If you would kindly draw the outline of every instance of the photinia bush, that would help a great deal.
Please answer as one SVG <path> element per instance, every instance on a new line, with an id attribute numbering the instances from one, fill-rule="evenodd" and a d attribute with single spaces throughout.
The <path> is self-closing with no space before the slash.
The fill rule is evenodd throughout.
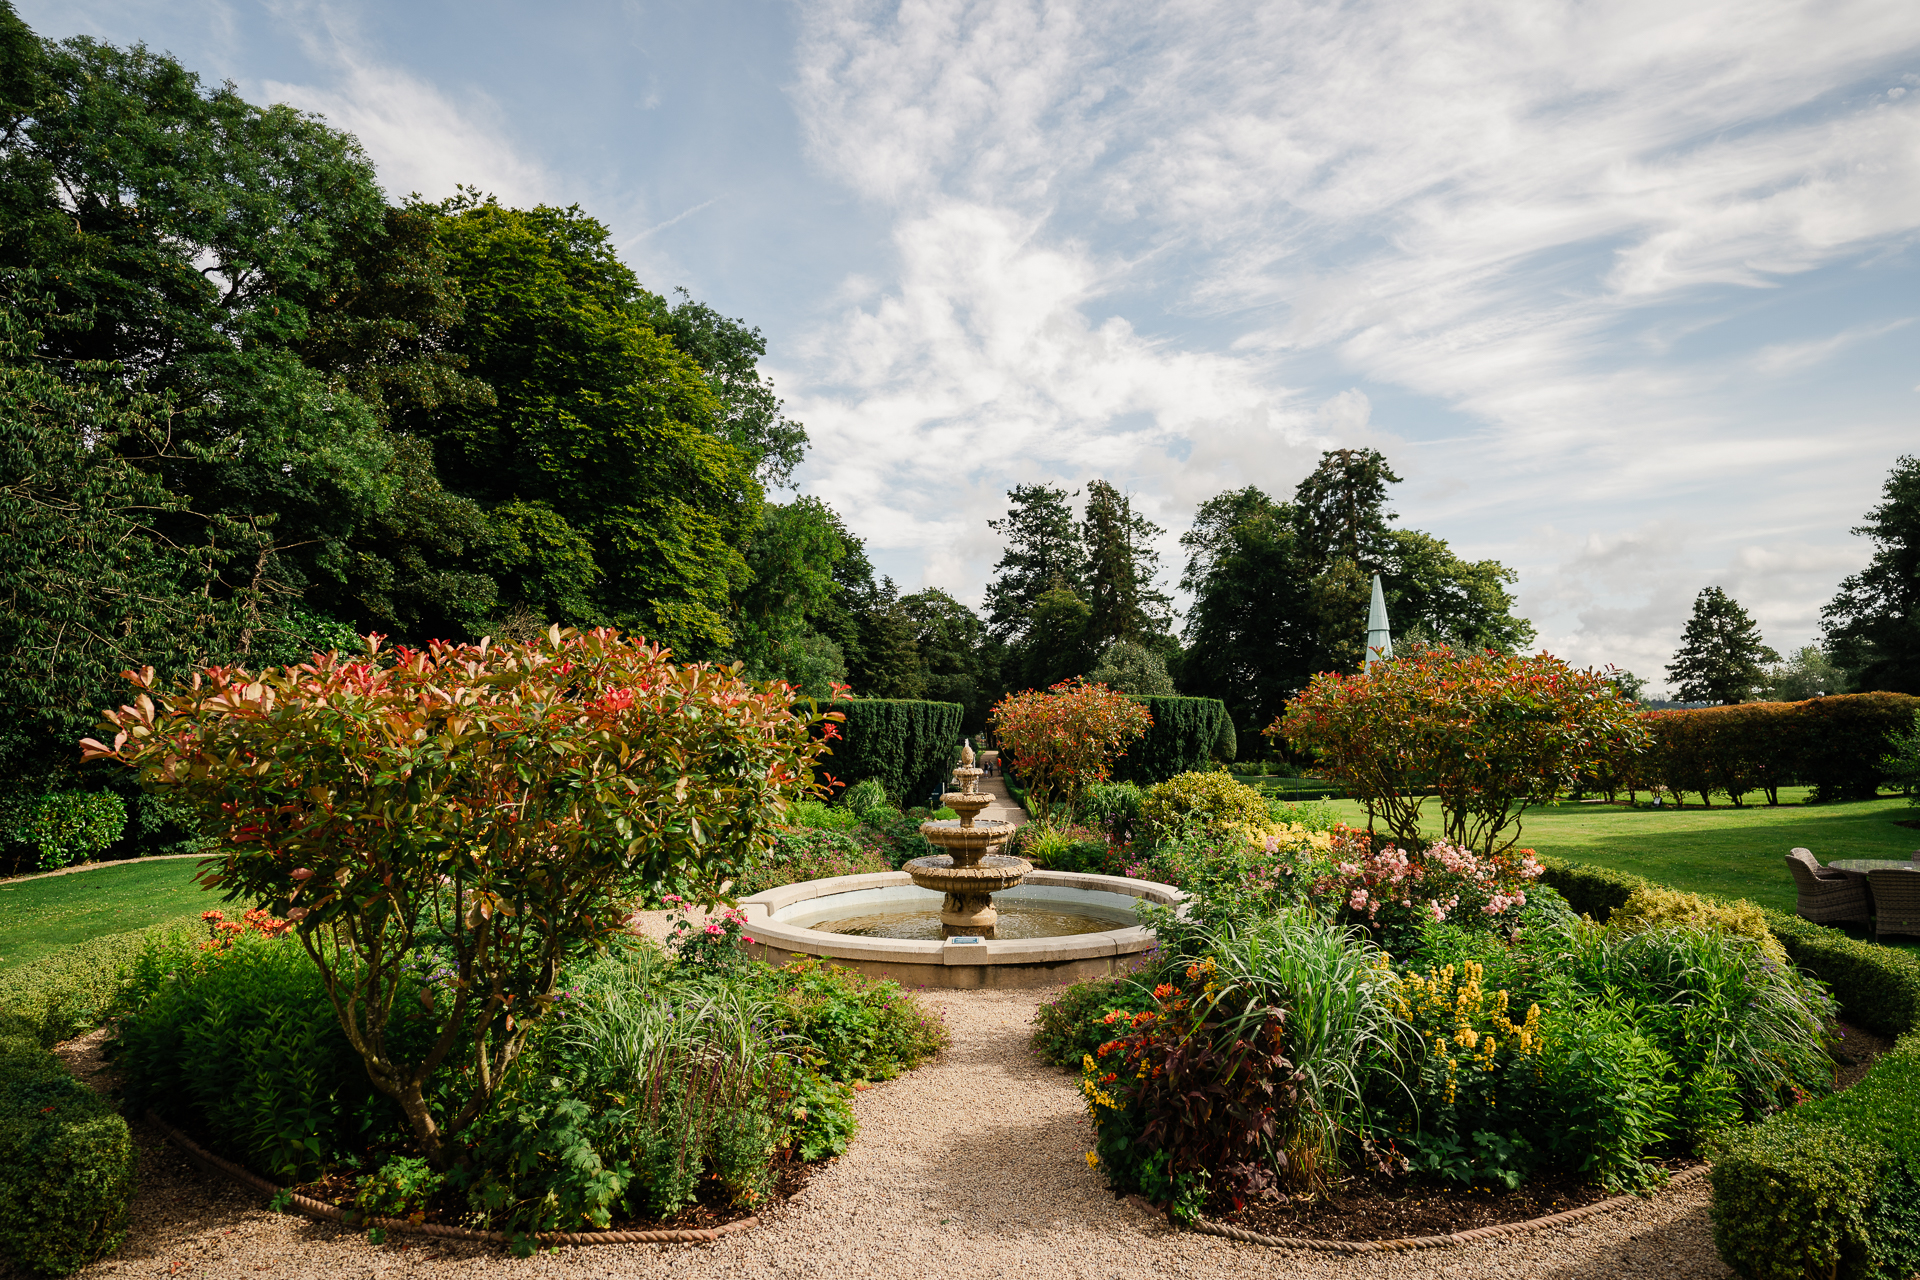
<path id="1" fill-rule="evenodd" d="M 990 714 L 998 741 L 1012 753 L 1033 805 L 1044 815 L 1056 801 L 1071 815 L 1086 789 L 1110 778 L 1114 760 L 1153 725 L 1152 716 L 1136 701 L 1107 687 L 1078 678 L 1053 685 L 1047 690 L 1010 694 L 995 705 Z"/>
<path id="2" fill-rule="evenodd" d="M 128 674 L 140 691 L 134 703 L 104 717 L 113 742 L 83 741 L 82 760 L 112 759 L 140 770 L 143 786 L 192 804 L 222 840 L 200 879 L 232 900 L 278 905 L 322 974 L 341 1026 L 376 1086 L 401 1104 L 424 1156 L 439 1170 L 455 1160 L 461 1131 L 482 1113 L 532 1027 L 550 1009 L 562 964 L 624 928 L 631 897 L 644 886 L 714 898 L 768 847 L 787 804 L 812 793 L 812 766 L 821 749 L 787 685 L 752 686 L 730 669 L 670 663 L 666 651 L 603 629 L 584 634 L 555 628 L 531 643 L 434 644 L 384 653 L 375 635 L 358 658 L 318 654 L 307 664 L 253 674 L 211 666 L 171 689 L 156 689 L 152 669 Z M 409 957 L 426 945 L 452 957 L 451 995 L 429 1009 L 439 1034 L 425 1039 L 391 1034 L 397 998 L 414 993 Z M 464 1084 L 447 1107 L 431 1106 L 422 1086 L 462 1043 Z"/>
<path id="3" fill-rule="evenodd" d="M 1606 673 L 1576 669 L 1551 655 L 1517 656 L 1490 651 L 1460 652 L 1444 647 L 1416 647 L 1394 660 L 1375 663 L 1352 676 L 1322 672 L 1264 733 L 1316 754 L 1319 770 L 1384 819 L 1394 839 L 1402 848 L 1421 849 L 1420 811 L 1426 793 L 1439 798 L 1444 840 L 1485 855 L 1507 849 L 1518 839 L 1520 816 L 1528 806 L 1545 801 L 1646 743 L 1646 732 L 1637 704 L 1621 697 Z"/>

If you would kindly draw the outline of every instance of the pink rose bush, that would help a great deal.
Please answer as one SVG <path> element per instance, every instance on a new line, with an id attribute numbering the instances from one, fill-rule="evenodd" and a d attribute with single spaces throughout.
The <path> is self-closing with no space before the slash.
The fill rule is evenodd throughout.
<path id="1" fill-rule="evenodd" d="M 1377 932 L 1428 921 L 1507 926 L 1528 902 L 1527 888 L 1544 870 L 1532 850 L 1518 849 L 1487 855 L 1439 840 L 1421 852 L 1410 852 L 1390 842 L 1375 849 L 1366 832 L 1339 828 L 1328 864 L 1309 880 L 1307 898 Z"/>

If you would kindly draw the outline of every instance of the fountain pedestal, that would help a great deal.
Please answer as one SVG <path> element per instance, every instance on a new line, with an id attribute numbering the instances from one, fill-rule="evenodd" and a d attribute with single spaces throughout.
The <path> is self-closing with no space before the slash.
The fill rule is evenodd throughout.
<path id="1" fill-rule="evenodd" d="M 976 935 L 985 938 L 997 937 L 997 916 L 991 894 L 1018 885 L 1034 868 L 1024 859 L 1000 853 L 1013 830 L 1013 823 L 995 819 L 977 820 L 978 813 L 993 802 L 993 797 L 973 790 L 983 771 L 974 766 L 975 757 L 969 742 L 963 751 L 961 766 L 953 772 L 962 790 L 941 795 L 942 804 L 961 815 L 957 820 L 932 820 L 921 824 L 920 833 L 946 853 L 907 861 L 903 868 L 918 886 L 944 893 L 941 918 L 943 937 Z"/>

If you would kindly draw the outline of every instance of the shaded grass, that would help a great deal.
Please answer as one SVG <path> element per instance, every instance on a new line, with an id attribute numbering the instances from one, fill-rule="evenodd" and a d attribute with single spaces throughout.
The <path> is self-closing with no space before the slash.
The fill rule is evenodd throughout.
<path id="1" fill-rule="evenodd" d="M 1792 847 L 1807 847 L 1823 862 L 1847 858 L 1907 858 L 1920 844 L 1920 832 L 1896 823 L 1920 819 L 1920 813 L 1899 796 L 1860 802 L 1802 805 L 1805 790 L 1783 790 L 1779 807 L 1657 809 L 1568 802 L 1527 811 L 1519 844 L 1549 856 L 1634 873 L 1674 888 L 1726 898 L 1744 898 L 1791 914 L 1797 897 L 1783 857 Z M 1352 800 L 1329 801 L 1353 825 L 1366 826 L 1365 809 Z M 1429 800 L 1426 811 L 1434 821 L 1427 831 L 1438 833 L 1438 804 Z"/>
<path id="2" fill-rule="evenodd" d="M 66 947 L 103 935 L 124 933 L 194 912 L 223 907 L 219 894 L 206 891 L 192 882 L 200 864 L 197 858 L 136 863 L 0 885 L 0 971 L 13 969 Z"/>

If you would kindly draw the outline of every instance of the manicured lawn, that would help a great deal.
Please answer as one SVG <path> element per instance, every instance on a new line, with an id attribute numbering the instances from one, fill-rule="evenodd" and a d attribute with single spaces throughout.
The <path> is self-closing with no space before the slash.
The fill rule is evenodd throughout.
<path id="1" fill-rule="evenodd" d="M 132 864 L 14 883 L 0 882 L 0 970 L 11 969 L 62 948 L 101 935 L 126 932 L 194 912 L 223 907 L 219 894 L 207 892 L 192 882 L 200 860 L 182 859 Z"/>
<path id="2" fill-rule="evenodd" d="M 1920 813 L 1901 798 L 1807 806 L 1796 803 L 1806 792 L 1783 789 L 1780 807 L 1657 809 L 1569 803 L 1528 811 L 1519 844 L 1547 855 L 1632 872 L 1676 888 L 1730 898 L 1744 898 L 1791 913 L 1796 895 L 1783 857 L 1792 847 L 1808 847 L 1821 862 L 1844 858 L 1905 858 L 1920 846 L 1920 830 L 1898 826 L 1897 821 L 1920 819 Z M 1365 826 L 1365 811 L 1356 801 L 1331 801 L 1354 825 Z M 1437 826 L 1437 804 L 1430 799 L 1426 806 Z"/>

